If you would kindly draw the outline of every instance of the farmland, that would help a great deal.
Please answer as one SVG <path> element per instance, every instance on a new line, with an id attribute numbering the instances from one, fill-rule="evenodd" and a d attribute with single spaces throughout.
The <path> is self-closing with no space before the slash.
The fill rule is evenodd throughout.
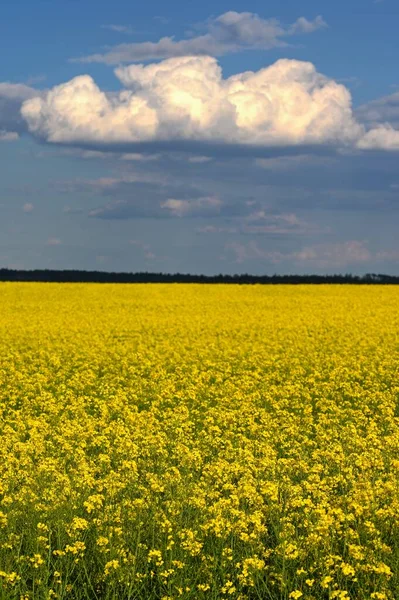
<path id="1" fill-rule="evenodd" d="M 197 599 L 268 600 L 394 600 L 399 597 L 399 288 L 391 286 L 323 286 L 124 285 L 0 283 L 0 599 L 153 600 Z"/>

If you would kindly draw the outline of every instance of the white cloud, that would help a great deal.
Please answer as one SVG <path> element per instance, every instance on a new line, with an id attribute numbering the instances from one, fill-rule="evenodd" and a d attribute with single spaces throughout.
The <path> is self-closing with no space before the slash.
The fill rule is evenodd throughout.
<path id="1" fill-rule="evenodd" d="M 128 92 L 122 92 L 116 101 L 109 97 L 97 87 L 92 78 L 86 74 L 75 78 L 67 83 L 57 86 L 48 92 L 45 98 L 34 98 L 24 103 L 21 110 L 23 116 L 27 121 L 30 131 L 51 142 L 67 143 L 72 142 L 106 142 L 137 141 L 141 139 L 149 139 L 155 135 L 157 123 L 155 111 L 149 107 L 147 100 Z"/>
<path id="2" fill-rule="evenodd" d="M 14 141 L 18 139 L 19 138 L 19 134 L 16 132 L 15 132 L 0 130 L 0 142 L 5 141 Z"/>
<path id="3" fill-rule="evenodd" d="M 0 82 L 0 98 L 3 99 L 16 100 L 18 101 L 26 99 L 38 94 L 38 91 L 24 84 L 15 84 L 7 82 Z"/>
<path id="4" fill-rule="evenodd" d="M 251 241 L 247 244 L 235 242 L 226 244 L 225 249 L 232 252 L 235 258 L 235 262 L 240 264 L 249 260 L 261 260 L 274 264 L 278 264 L 286 262 L 310 269 L 315 268 L 335 269 L 382 260 L 386 258 L 386 253 L 383 255 L 380 253 L 373 254 L 367 247 L 365 241 L 351 240 L 345 242 L 320 244 L 312 246 L 307 246 L 300 250 L 289 253 L 265 250 L 255 241 Z"/>
<path id="5" fill-rule="evenodd" d="M 354 114 L 350 92 L 345 86 L 319 73 L 311 62 L 283 59 L 256 72 L 242 72 L 225 79 L 215 58 L 208 56 L 185 56 L 147 65 L 133 65 L 117 68 L 114 72 L 124 87 L 123 91 L 110 93 L 102 91 L 88 74 L 79 76 L 46 92 L 41 92 L 20 84 L 0 84 L 0 128 L 2 139 L 16 139 L 16 134 L 28 127 L 32 134 L 47 142 L 91 146 L 93 150 L 116 150 L 122 145 L 125 159 L 139 160 L 138 144 L 147 143 L 180 142 L 239 145 L 261 147 L 331 144 L 344 148 L 399 150 L 399 104 L 399 94 L 395 94 L 360 108 Z M 305 159 L 291 158 L 284 161 L 289 168 Z M 260 165 L 266 168 L 272 165 L 265 160 Z M 18 110 L 22 102 L 21 113 L 25 121 L 24 125 Z M 382 120 L 389 116 L 392 122 Z"/>
<path id="6" fill-rule="evenodd" d="M 216 195 L 196 198 L 191 200 L 171 198 L 160 204 L 160 207 L 168 211 L 170 215 L 178 217 L 210 216 L 219 215 L 222 206 L 222 202 Z"/>
<path id="7" fill-rule="evenodd" d="M 133 28 L 130 26 L 114 24 L 110 24 L 106 25 L 102 25 L 102 29 L 107 29 L 114 32 L 119 33 L 127 34 L 129 35 L 133 33 Z"/>
<path id="8" fill-rule="evenodd" d="M 145 162 L 150 162 L 158 160 L 160 156 L 156 154 L 150 154 L 130 153 L 125 153 L 120 156 L 120 160 L 124 161 Z"/>
<path id="9" fill-rule="evenodd" d="M 27 100 L 21 108 L 31 133 L 49 142 L 100 145 L 133 144 L 158 141 L 193 141 L 264 146 L 330 143 L 351 144 L 363 136 L 364 128 L 353 118 L 350 93 L 345 87 L 317 72 L 313 63 L 283 59 L 257 72 L 243 72 L 223 80 L 221 69 L 216 60 L 210 56 L 195 57 L 191 56 L 166 60 L 156 64 L 121 67 L 114 71 L 126 89 L 117 94 L 107 94 L 101 91 L 90 76 L 82 75 L 52 89 L 44 96 Z"/>
<path id="10" fill-rule="evenodd" d="M 372 127 L 379 125 L 384 125 L 388 124 L 395 128 L 399 128 L 399 92 L 395 92 L 395 93 L 379 98 L 361 106 L 356 109 L 356 114 L 358 119 Z"/>
<path id="11" fill-rule="evenodd" d="M 199 155 L 200 156 L 193 156 L 188 158 L 188 161 L 189 163 L 198 164 L 206 163 L 212 160 L 212 158 L 207 156 L 203 156 Z"/>
<path id="12" fill-rule="evenodd" d="M 289 34 L 293 35 L 296 34 L 307 34 L 312 33 L 318 29 L 322 29 L 327 27 L 327 25 L 323 18 L 319 14 L 312 22 L 303 17 L 298 18 L 296 22 L 289 28 Z"/>
<path id="13" fill-rule="evenodd" d="M 359 107 L 356 111 L 357 118 L 366 124 L 370 129 L 363 138 L 359 142 L 358 147 L 364 149 L 399 150 L 399 92 L 394 93 L 370 102 Z"/>
<path id="14" fill-rule="evenodd" d="M 325 234 L 331 233 L 329 228 L 322 228 L 317 225 L 308 222 L 300 218 L 295 213 L 286 213 L 274 214 L 262 209 L 249 214 L 243 221 L 240 231 L 244 234 L 263 234 L 286 235 Z"/>
<path id="15" fill-rule="evenodd" d="M 272 213 L 262 209 L 243 216 L 236 218 L 231 222 L 235 225 L 227 226 L 220 226 L 208 225 L 196 229 L 198 233 L 214 234 L 227 233 L 231 234 L 236 233 L 243 235 L 249 235 L 260 234 L 269 236 L 271 235 L 298 236 L 313 234 L 327 234 L 331 233 L 330 229 L 325 227 L 321 227 L 315 224 L 307 222 L 293 213 Z"/>
<path id="16" fill-rule="evenodd" d="M 60 156 L 60 155 L 76 157 L 83 159 L 98 159 L 102 160 L 109 159 L 113 159 L 126 162 L 151 162 L 159 160 L 161 155 L 157 154 L 125 153 L 95 150 L 87 150 L 75 147 L 63 147 L 55 150 L 36 153 L 36 157 L 41 158 L 49 156 Z"/>
<path id="17" fill-rule="evenodd" d="M 80 158 L 89 159 L 103 159 L 108 157 L 107 153 L 106 153 L 99 151 L 82 150 L 76 149 L 70 149 L 72 150 L 71 155 L 76 155 L 82 157 Z"/>
<path id="18" fill-rule="evenodd" d="M 392 150 L 399 150 L 399 130 L 394 129 L 393 127 L 388 124 L 378 126 L 368 131 L 359 141 L 357 145 L 359 149 L 369 149 Z"/>
<path id="19" fill-rule="evenodd" d="M 229 11 L 219 16 L 208 20 L 204 25 L 206 33 L 177 41 L 172 37 L 165 37 L 156 42 L 148 42 L 125 44 L 120 44 L 104 54 L 99 53 L 71 60 L 75 62 L 118 64 L 125 62 L 135 62 L 193 55 L 207 55 L 220 56 L 228 53 L 251 49 L 260 49 L 264 50 L 288 45 L 283 39 L 289 36 L 301 34 L 308 34 L 325 27 L 326 24 L 321 16 L 317 16 L 312 22 L 301 16 L 294 24 L 286 26 L 282 24 L 276 19 L 264 19 L 254 13 Z M 117 25 L 107 27 L 120 32 L 127 32 L 125 27 Z"/>
<path id="20" fill-rule="evenodd" d="M 108 213 L 112 214 L 119 209 L 124 209 L 128 203 L 124 200 L 116 200 L 101 207 L 93 209 L 88 212 L 88 217 L 100 217 L 107 216 Z"/>
<path id="21" fill-rule="evenodd" d="M 294 258 L 300 262 L 311 263 L 321 267 L 343 267 L 354 264 L 369 262 L 373 259 L 372 254 L 363 241 L 352 240 L 347 242 L 331 244 L 323 244 L 307 247 L 294 254 Z"/>

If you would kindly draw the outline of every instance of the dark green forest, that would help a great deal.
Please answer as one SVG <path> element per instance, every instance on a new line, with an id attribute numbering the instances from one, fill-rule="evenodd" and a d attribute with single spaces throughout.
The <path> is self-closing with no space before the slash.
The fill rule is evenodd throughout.
<path id="1" fill-rule="evenodd" d="M 231 275 L 221 274 L 211 276 L 179 273 L 170 274 L 147 272 L 126 273 L 76 270 L 18 270 L 2 268 L 0 272 L 0 281 L 37 282 L 54 282 L 65 283 L 70 282 L 81 283 L 85 282 L 98 283 L 185 283 L 230 284 L 399 284 L 399 276 L 383 274 L 369 273 L 361 276 L 350 274 L 317 275 L 313 274 L 301 275 L 290 274 L 286 275 L 262 275 L 240 274 Z"/>

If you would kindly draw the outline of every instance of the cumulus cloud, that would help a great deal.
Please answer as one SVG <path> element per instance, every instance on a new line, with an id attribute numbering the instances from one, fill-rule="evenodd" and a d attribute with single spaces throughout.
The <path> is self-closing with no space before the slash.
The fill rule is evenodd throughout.
<path id="1" fill-rule="evenodd" d="M 40 92 L 31 87 L 24 84 L 15 84 L 3 81 L 0 85 L 0 140 L 7 141 L 17 139 L 19 134 L 26 130 L 26 122 L 21 118 L 20 110 L 23 102 L 38 95 Z"/>
<path id="2" fill-rule="evenodd" d="M 276 19 L 264 19 L 254 13 L 229 11 L 219 16 L 208 20 L 202 27 L 207 31 L 203 34 L 177 41 L 172 37 L 165 37 L 156 42 L 129 43 L 121 44 L 103 54 L 99 53 L 76 59 L 71 60 L 75 62 L 115 64 L 126 62 L 135 62 L 193 55 L 208 55 L 219 56 L 229 53 L 252 49 L 260 49 L 264 50 L 288 45 L 284 38 L 300 34 L 308 34 L 325 27 L 326 23 L 320 15 L 313 20 L 308 20 L 304 17 L 300 17 L 295 23 L 285 26 Z M 108 26 L 116 31 L 126 32 L 126 28 L 122 26 Z"/>
<path id="3" fill-rule="evenodd" d="M 399 92 L 383 97 L 361 106 L 357 109 L 356 114 L 359 119 L 371 128 L 362 139 L 358 143 L 358 148 L 366 149 L 399 150 Z"/>
<path id="4" fill-rule="evenodd" d="M 399 130 L 394 129 L 390 124 L 378 126 L 368 131 L 359 141 L 357 145 L 359 149 L 368 149 L 391 150 L 399 150 Z"/>
<path id="5" fill-rule="evenodd" d="M 224 80 L 216 59 L 208 56 L 186 56 L 148 65 L 133 65 L 118 68 L 115 72 L 125 89 L 117 94 L 108 94 L 100 90 L 91 77 L 85 74 L 52 89 L 43 97 L 36 97 L 24 102 L 21 112 L 33 134 L 49 142 L 98 146 L 134 145 L 151 142 L 183 141 L 252 146 L 284 146 L 327 143 L 352 144 L 363 136 L 364 128 L 353 118 L 350 93 L 344 86 L 319 73 L 311 62 L 283 59 L 259 71 L 239 73 Z"/>

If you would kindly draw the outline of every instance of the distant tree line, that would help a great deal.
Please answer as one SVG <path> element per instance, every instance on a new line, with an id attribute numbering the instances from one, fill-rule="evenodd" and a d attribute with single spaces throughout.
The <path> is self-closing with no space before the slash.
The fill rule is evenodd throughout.
<path id="1" fill-rule="evenodd" d="M 399 284 L 399 276 L 370 273 L 360 276 L 351 274 L 317 275 L 260 275 L 242 274 L 228 275 L 222 274 L 209 276 L 177 273 L 173 274 L 143 272 L 127 273 L 75 270 L 18 270 L 2 268 L 0 272 L 0 281 L 37 282 L 70 282 L 81 283 L 85 282 L 98 283 L 201 283 L 224 284 Z"/>

